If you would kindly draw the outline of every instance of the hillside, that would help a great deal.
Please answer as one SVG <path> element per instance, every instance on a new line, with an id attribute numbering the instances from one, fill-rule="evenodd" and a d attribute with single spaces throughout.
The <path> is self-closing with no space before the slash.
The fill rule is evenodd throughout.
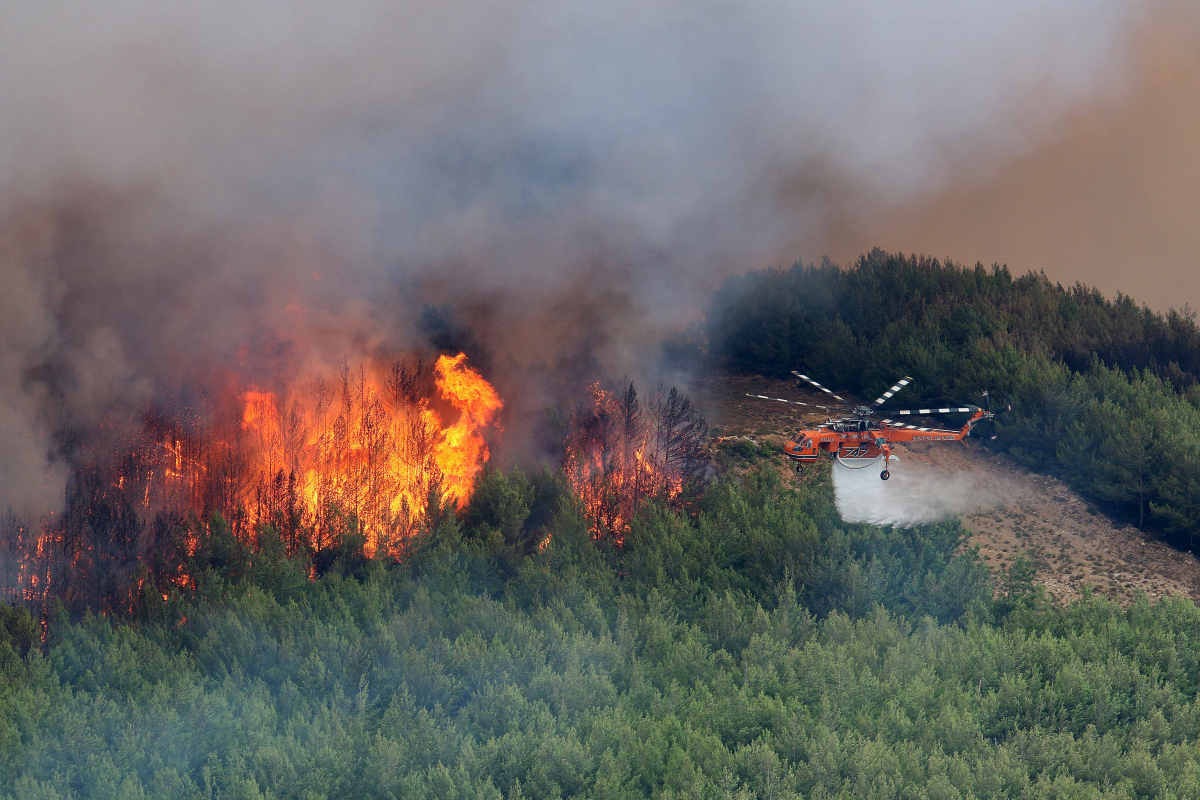
<path id="1" fill-rule="evenodd" d="M 905 391 L 906 404 L 967 402 L 985 390 L 1012 405 L 1013 412 L 997 419 L 995 448 L 1037 473 L 1055 476 L 1116 519 L 1132 523 L 1184 551 L 1195 551 L 1200 533 L 1200 328 L 1191 309 L 1158 313 L 1119 293 L 1113 300 L 1084 285 L 1062 286 L 1035 272 L 1016 277 L 1005 267 L 966 266 L 875 250 L 845 268 L 829 263 L 763 270 L 729 279 L 707 311 L 710 350 L 729 371 L 783 377 L 796 368 L 840 389 L 870 397 L 905 374 L 915 379 Z"/>
<path id="2" fill-rule="evenodd" d="M 898 448 L 900 460 L 887 484 L 869 469 L 846 488 L 859 494 L 838 501 L 841 512 L 849 519 L 880 522 L 959 517 L 971 534 L 966 546 L 979 546 L 983 560 L 996 570 L 1009 569 L 1017 552 L 1033 556 L 1048 594 L 1061 602 L 1078 598 L 1083 585 L 1128 604 L 1140 590 L 1152 598 L 1176 594 L 1200 601 L 1200 561 L 1127 524 L 1113 521 L 1059 479 L 1032 472 L 1006 456 L 989 451 L 977 436 L 965 447 L 958 444 L 915 444 Z M 743 437 L 778 448 L 796 428 L 825 420 L 821 413 L 744 396 L 750 393 L 821 403 L 823 398 L 798 386 L 798 381 L 744 376 L 723 376 L 703 381 L 698 388 L 716 432 L 729 439 Z M 784 480 L 795 480 L 781 455 L 778 460 Z"/>

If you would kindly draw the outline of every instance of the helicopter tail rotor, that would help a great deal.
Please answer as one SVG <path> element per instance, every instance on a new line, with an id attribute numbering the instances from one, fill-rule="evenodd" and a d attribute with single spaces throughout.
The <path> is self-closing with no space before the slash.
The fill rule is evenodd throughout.
<path id="1" fill-rule="evenodd" d="M 983 421 L 992 423 L 993 427 L 993 431 L 995 431 L 995 417 L 997 414 L 1010 412 L 1012 409 L 1012 404 L 1005 404 L 1004 406 L 993 411 L 992 406 L 992 399 L 989 391 L 986 390 L 981 393 L 986 400 L 986 409 L 989 415 Z M 989 437 L 989 441 L 997 439 L 997 434 L 993 432 L 993 434 Z"/>

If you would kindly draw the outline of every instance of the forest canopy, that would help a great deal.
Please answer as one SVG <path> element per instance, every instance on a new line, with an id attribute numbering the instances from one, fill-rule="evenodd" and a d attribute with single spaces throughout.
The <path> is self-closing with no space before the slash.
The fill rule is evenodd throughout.
<path id="1" fill-rule="evenodd" d="M 493 475 L 464 518 L 446 517 L 405 564 L 344 558 L 315 580 L 263 529 L 258 550 L 214 545 L 190 567 L 199 575 L 195 592 L 147 593 L 131 620 L 52 618 L 44 651 L 26 612 L 8 608 L 0 622 L 0 798 L 458 798 L 1131 797 L 1200 792 L 1200 659 L 1191 644 L 1200 634 L 1200 612 L 1189 600 L 1137 601 L 1127 609 L 1091 595 L 1066 608 L 1044 602 L 1028 568 L 1000 576 L 997 592 L 957 522 L 895 530 L 841 523 L 833 506 L 827 471 L 793 488 L 754 464 L 746 480 L 720 480 L 689 513 L 650 506 L 634 520 L 620 550 L 590 537 L 584 513 L 550 476 Z M 545 549 L 533 551 L 496 530 L 520 530 L 547 497 L 558 497 Z"/>

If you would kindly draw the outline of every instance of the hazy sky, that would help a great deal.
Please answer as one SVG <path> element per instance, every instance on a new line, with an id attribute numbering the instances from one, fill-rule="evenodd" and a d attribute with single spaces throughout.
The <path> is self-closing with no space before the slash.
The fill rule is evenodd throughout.
<path id="1" fill-rule="evenodd" d="M 1178 13 L 1154 24 L 1136 39 L 1127 81 L 1066 114 L 1045 141 L 1025 155 L 995 167 L 989 175 L 954 175 L 947 188 L 889 209 L 853 210 L 841 214 L 815 242 L 795 245 L 845 261 L 872 246 L 952 258 L 960 262 L 1006 263 L 1015 271 L 1044 270 L 1050 278 L 1066 283 L 1080 281 L 1098 287 L 1110 296 L 1119 291 L 1162 311 L 1169 307 L 1200 306 L 1200 30 L 1188 16 Z"/>

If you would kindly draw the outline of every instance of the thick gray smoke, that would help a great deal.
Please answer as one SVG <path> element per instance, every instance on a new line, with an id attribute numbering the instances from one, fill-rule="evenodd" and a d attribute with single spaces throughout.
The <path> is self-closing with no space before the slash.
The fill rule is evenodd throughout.
<path id="1" fill-rule="evenodd" d="M 502 360 L 592 359 L 604 369 L 638 371 L 660 332 L 694 316 L 699 297 L 722 275 L 799 255 L 789 249 L 848 197 L 904 200 L 931 191 L 957 170 L 986 170 L 1034 145 L 1065 115 L 1122 83 L 1128 39 L 1148 10 L 1139 0 L 992 0 L 948 4 L 926 0 L 739 2 L 461 0 L 457 2 L 118 1 L 9 3 L 0 7 L 0 429 L 0 504 L 42 507 L 62 491 L 51 433 L 90 427 L 224 369 L 251 377 L 407 345 L 423 303 L 451 303 Z"/>

